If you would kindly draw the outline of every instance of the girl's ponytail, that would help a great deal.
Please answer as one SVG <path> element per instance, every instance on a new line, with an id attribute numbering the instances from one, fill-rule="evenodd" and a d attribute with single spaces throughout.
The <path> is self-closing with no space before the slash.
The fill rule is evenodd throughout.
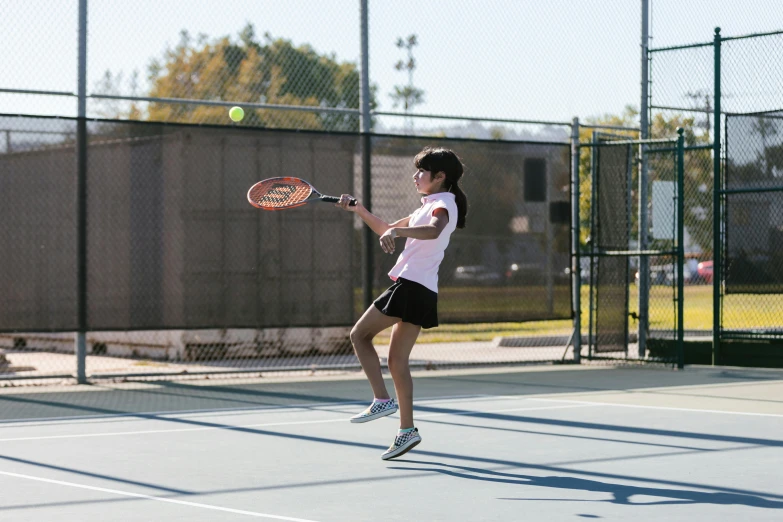
<path id="1" fill-rule="evenodd" d="M 458 211 L 457 228 L 465 228 L 466 217 L 468 205 L 467 196 L 457 182 L 452 184 L 449 190 L 451 192 L 455 195 L 455 200 Z"/>

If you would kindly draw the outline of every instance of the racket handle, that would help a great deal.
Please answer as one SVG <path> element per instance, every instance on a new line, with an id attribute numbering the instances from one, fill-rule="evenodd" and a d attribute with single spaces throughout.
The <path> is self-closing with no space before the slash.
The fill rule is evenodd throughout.
<path id="1" fill-rule="evenodd" d="M 325 202 L 336 203 L 340 201 L 340 197 L 328 196 L 321 196 L 321 200 Z M 353 197 L 349 203 L 349 206 L 356 206 L 357 202 Z"/>

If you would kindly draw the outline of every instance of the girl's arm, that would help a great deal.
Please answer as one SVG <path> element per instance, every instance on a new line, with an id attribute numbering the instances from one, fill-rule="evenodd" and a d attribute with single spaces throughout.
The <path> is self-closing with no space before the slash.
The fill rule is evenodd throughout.
<path id="1" fill-rule="evenodd" d="M 398 227 L 407 227 L 411 216 L 407 216 L 390 224 L 387 223 L 378 217 L 371 213 L 364 207 L 357 203 L 355 213 L 361 217 L 362 219 L 374 232 L 380 236 L 392 229 L 396 229 Z"/>
<path id="2" fill-rule="evenodd" d="M 429 240 L 438 238 L 449 221 L 448 211 L 443 208 L 438 208 L 433 211 L 433 215 L 429 224 L 409 227 L 407 223 L 395 227 L 391 227 L 381 235 L 380 240 L 382 249 L 387 253 L 393 253 L 395 245 L 394 240 L 397 237 L 409 237 L 414 239 Z"/>
<path id="3" fill-rule="evenodd" d="M 411 216 L 407 216 L 390 224 L 384 221 L 370 212 L 357 201 L 355 206 L 348 206 L 348 202 L 353 198 L 349 195 L 343 195 L 337 206 L 355 213 L 378 235 L 381 236 L 389 230 L 398 227 L 407 227 Z"/>

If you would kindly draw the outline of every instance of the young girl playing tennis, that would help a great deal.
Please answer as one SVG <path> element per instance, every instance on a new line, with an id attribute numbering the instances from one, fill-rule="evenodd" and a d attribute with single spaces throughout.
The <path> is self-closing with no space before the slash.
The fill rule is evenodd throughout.
<path id="1" fill-rule="evenodd" d="M 357 355 L 374 393 L 374 401 L 365 411 L 351 418 L 351 422 L 366 422 L 395 413 L 399 408 L 386 389 L 378 356 L 372 342 L 376 334 L 392 326 L 388 360 L 388 367 L 393 379 L 400 412 L 400 428 L 391 447 L 380 457 L 385 460 L 401 456 L 422 441 L 413 421 L 413 385 L 409 365 L 409 357 L 420 330 L 438 326 L 437 307 L 438 269 L 452 233 L 457 228 L 464 228 L 468 199 L 458 184 L 464 170 L 461 161 L 453 151 L 441 148 L 426 148 L 413 158 L 416 169 L 413 179 L 416 189 L 422 196 L 422 206 L 410 215 L 390 224 L 378 218 L 357 202 L 356 206 L 348 206 L 353 196 L 344 194 L 337 205 L 346 210 L 357 213 L 370 228 L 380 236 L 380 246 L 388 255 L 395 252 L 395 237 L 407 237 L 405 247 L 389 274 L 394 283 L 374 301 L 352 329 L 350 337 Z"/>

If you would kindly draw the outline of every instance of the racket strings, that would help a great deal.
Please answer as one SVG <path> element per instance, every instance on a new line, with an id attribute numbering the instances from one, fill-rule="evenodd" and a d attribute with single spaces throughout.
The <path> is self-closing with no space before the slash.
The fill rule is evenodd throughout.
<path id="1" fill-rule="evenodd" d="M 278 208 L 294 206 L 303 202 L 308 199 L 312 192 L 312 188 L 310 185 L 294 179 L 278 179 L 276 180 L 269 180 L 252 187 L 249 194 L 249 199 L 260 207 L 271 208 Z"/>

